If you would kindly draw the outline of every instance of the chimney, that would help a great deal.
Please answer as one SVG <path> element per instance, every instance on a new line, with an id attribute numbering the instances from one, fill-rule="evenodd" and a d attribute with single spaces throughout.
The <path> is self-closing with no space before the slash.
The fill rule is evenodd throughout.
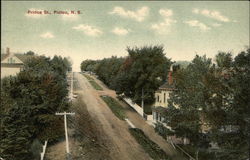
<path id="1" fill-rule="evenodd" d="M 172 75 L 173 69 L 172 71 L 172 67 L 171 65 L 170 70 L 168 73 L 168 83 L 169 85 L 173 84 L 173 79 Z"/>
<path id="2" fill-rule="evenodd" d="M 10 55 L 10 50 L 7 46 L 6 50 L 6 54 L 9 55 Z"/>

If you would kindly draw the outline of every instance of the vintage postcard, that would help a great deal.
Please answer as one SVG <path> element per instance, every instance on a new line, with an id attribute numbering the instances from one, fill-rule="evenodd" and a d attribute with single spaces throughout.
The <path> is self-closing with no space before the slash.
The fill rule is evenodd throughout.
<path id="1" fill-rule="evenodd" d="M 1 1 L 1 61 L 0 160 L 146 160 L 249 160 L 250 138 L 250 88 L 249 1 L 148 1 Z"/>

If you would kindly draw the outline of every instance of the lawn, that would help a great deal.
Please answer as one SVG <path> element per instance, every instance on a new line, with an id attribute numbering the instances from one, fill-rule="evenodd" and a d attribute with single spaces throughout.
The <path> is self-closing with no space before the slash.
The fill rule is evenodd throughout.
<path id="1" fill-rule="evenodd" d="M 167 155 L 166 154 L 157 144 L 152 141 L 145 135 L 143 131 L 137 128 L 130 128 L 129 130 L 131 134 L 142 147 L 145 151 L 147 153 L 148 153 L 151 158 L 155 160 L 171 160 L 171 158 Z"/>
<path id="2" fill-rule="evenodd" d="M 94 81 L 89 81 L 90 83 L 93 87 L 94 88 L 97 90 L 103 90 L 101 86 Z"/>
<path id="3" fill-rule="evenodd" d="M 106 104 L 108 105 L 111 110 L 119 119 L 124 120 L 125 118 L 125 113 L 124 108 L 118 103 L 120 102 L 118 102 L 113 98 L 109 96 L 101 96 L 101 97 Z"/>
<path id="4" fill-rule="evenodd" d="M 90 81 L 94 81 L 95 80 L 91 77 L 85 74 L 82 74 Z"/>
<path id="5" fill-rule="evenodd" d="M 94 89 L 95 88 L 97 90 L 103 90 L 103 89 L 98 83 L 97 84 L 93 78 L 85 74 L 83 74 L 88 80 Z"/>

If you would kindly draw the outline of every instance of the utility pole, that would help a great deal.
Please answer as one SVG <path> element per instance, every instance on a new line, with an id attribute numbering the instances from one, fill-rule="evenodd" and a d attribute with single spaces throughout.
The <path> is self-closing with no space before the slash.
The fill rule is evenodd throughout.
<path id="1" fill-rule="evenodd" d="M 67 115 L 75 115 L 75 113 L 69 112 L 70 113 L 64 112 L 62 113 L 57 113 L 54 115 L 64 115 L 64 120 L 65 132 L 66 146 L 66 150 L 67 156 L 69 153 L 69 147 L 68 140 L 67 125 Z"/>

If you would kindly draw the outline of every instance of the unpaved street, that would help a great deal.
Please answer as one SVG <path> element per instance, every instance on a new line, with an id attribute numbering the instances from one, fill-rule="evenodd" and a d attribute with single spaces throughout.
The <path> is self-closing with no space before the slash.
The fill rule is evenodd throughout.
<path id="1" fill-rule="evenodd" d="M 100 95 L 105 93 L 105 91 L 97 91 L 90 86 L 88 80 L 82 75 L 76 72 L 74 76 L 79 85 L 79 89 L 75 91 L 82 99 L 85 104 L 90 115 L 95 122 L 98 126 L 99 130 L 97 135 L 102 137 L 104 143 L 107 148 L 106 148 L 109 152 L 110 159 L 117 160 L 149 160 L 151 159 L 148 154 L 147 154 L 130 134 L 128 130 L 128 126 L 126 122 L 118 119 L 106 105 L 99 96 Z"/>
<path id="2" fill-rule="evenodd" d="M 123 106 L 125 109 L 126 115 L 129 120 L 138 128 L 139 128 L 144 131 L 145 134 L 153 141 L 158 144 L 161 149 L 162 149 L 170 156 L 175 160 L 186 160 L 186 158 L 181 155 L 168 143 L 160 136 L 156 133 L 155 132 L 153 127 L 146 123 L 146 121 L 134 110 L 126 104 L 123 102 L 119 101 Z M 116 95 L 115 91 L 111 90 L 104 84 L 99 80 L 93 77 L 91 78 L 94 78 L 97 83 L 102 86 L 103 90 L 98 92 L 101 95 L 108 95 L 116 99 L 117 95 Z"/>

